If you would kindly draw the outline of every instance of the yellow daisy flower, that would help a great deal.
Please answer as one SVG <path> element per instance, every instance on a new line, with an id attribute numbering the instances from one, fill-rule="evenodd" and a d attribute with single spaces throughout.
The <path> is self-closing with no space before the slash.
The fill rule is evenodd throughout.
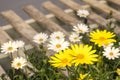
<path id="1" fill-rule="evenodd" d="M 119 76 L 120 74 L 120 68 L 117 68 L 116 72 Z"/>
<path id="2" fill-rule="evenodd" d="M 71 47 L 72 51 L 73 51 L 71 55 L 72 55 L 73 58 L 72 63 L 75 63 L 75 67 L 76 66 L 80 64 L 93 64 L 94 61 L 98 61 L 97 57 L 98 59 L 98 55 L 93 53 L 97 52 L 95 51 L 97 50 L 92 50 L 92 46 L 85 45 L 81 44 L 80 45 L 74 44 L 75 45 L 71 45 Z"/>
<path id="3" fill-rule="evenodd" d="M 116 40 L 111 38 L 115 37 L 115 34 L 111 32 L 107 32 L 106 30 L 100 31 L 101 30 L 97 30 L 90 33 L 90 39 L 91 37 L 90 41 L 96 43 L 94 44 L 98 44 L 99 48 L 100 47 L 104 45 L 107 45 L 113 42 L 116 42 Z"/>
<path id="4" fill-rule="evenodd" d="M 71 50 L 67 49 L 63 51 L 59 51 L 61 52 L 55 54 L 55 55 L 50 58 L 52 59 L 48 61 L 50 62 L 52 66 L 60 68 L 67 66 L 71 66 L 71 63 L 72 57 L 69 55 L 70 51 Z"/>
<path id="5" fill-rule="evenodd" d="M 83 80 L 88 76 L 87 72 L 86 74 L 80 74 L 78 80 Z M 94 80 L 92 79 L 87 79 L 90 80 Z"/>

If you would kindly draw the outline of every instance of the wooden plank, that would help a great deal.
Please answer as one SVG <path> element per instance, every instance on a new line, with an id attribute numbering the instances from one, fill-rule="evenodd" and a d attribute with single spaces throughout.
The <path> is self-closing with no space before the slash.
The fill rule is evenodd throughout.
<path id="1" fill-rule="evenodd" d="M 34 35 L 38 34 L 38 32 L 37 32 L 30 26 L 26 23 L 25 23 L 23 19 L 18 16 L 14 11 L 10 10 L 9 11 L 1 12 L 1 14 L 7 21 L 8 19 L 8 23 L 9 21 L 11 25 L 23 36 L 30 41 L 32 45 L 36 46 L 36 45 L 32 43 L 34 42 L 30 39 L 32 39 Z"/>
<path id="2" fill-rule="evenodd" d="M 89 19 L 94 22 L 95 22 L 100 25 L 105 26 L 107 29 L 106 25 L 107 21 L 102 17 L 98 15 L 92 11 L 90 11 L 90 15 L 88 16 L 88 20 Z M 85 8 L 81 6 L 77 3 L 73 2 L 75 1 L 69 0 L 60 0 L 61 2 L 69 7 L 74 10 L 77 11 L 80 9 L 85 9 Z"/>
<path id="3" fill-rule="evenodd" d="M 4 30 L 8 30 L 14 28 L 9 24 L 7 25 L 2 26 L 3 31 Z M 35 20 L 33 19 L 29 19 L 27 20 L 24 21 L 28 24 L 31 24 L 35 22 Z M 45 15 L 47 18 L 52 19 L 50 18 L 54 18 L 56 17 L 52 14 L 49 14 Z M 65 10 L 63 11 L 69 14 L 74 12 L 72 11 L 74 10 L 69 9 L 67 9 Z M 89 5 L 85 6 L 85 7 L 89 7 L 87 6 Z"/>
<path id="4" fill-rule="evenodd" d="M 73 26 L 81 22 L 77 19 L 71 16 L 66 13 L 61 9 L 52 3 L 53 2 L 48 1 L 46 2 L 45 2 L 42 4 L 44 8 L 51 12 L 59 19 L 63 22 L 68 25 Z"/>
<path id="5" fill-rule="evenodd" d="M 0 42 L 1 44 L 0 45 L 3 43 L 10 41 L 12 41 L 12 37 L 11 39 L 8 34 L 4 31 L 3 30 L 0 26 Z M 0 77 L 2 74 L 6 74 L 6 73 L 2 67 L 1 66 L 0 64 Z M 7 57 L 9 56 L 1 53 L 0 56 L 0 58 Z M 6 75 L 7 80 L 9 80 L 11 79 L 7 76 Z"/>
<path id="6" fill-rule="evenodd" d="M 12 41 L 12 37 L 11 39 L 10 36 L 4 31 L 3 30 L 0 26 L 0 45 L 1 45 L 6 42 L 11 41 Z M 13 54 L 14 57 L 18 56 L 14 54 Z M 1 55 L 0 53 L 0 59 L 1 57 L 2 53 Z M 4 55 L 3 54 L 3 56 L 4 56 Z"/>
<path id="7" fill-rule="evenodd" d="M 10 41 L 13 41 L 11 37 L 10 39 L 10 37 L 5 31 L 4 32 L 0 26 L 0 41 L 3 43 Z M 4 57 L 10 57 L 12 56 L 8 55 L 1 53 L 0 55 L 0 59 L 2 59 Z M 26 58 L 24 52 L 21 50 L 19 50 L 19 54 L 20 52 L 19 56 L 23 56 L 22 57 Z M 18 57 L 17 53 L 13 53 L 12 55 L 14 58 L 17 57 Z M 33 68 L 32 64 L 29 62 L 28 61 L 28 66 L 32 68 Z M 28 76 L 32 75 L 33 73 L 32 72 L 28 70 L 29 71 L 27 71 L 29 75 Z M 25 46 L 27 49 L 31 49 L 31 45 L 27 46 L 29 45 Z M 2 71 L 0 71 L 0 74 L 2 74 Z M 5 65 L 4 64 L 4 66 L 5 66 Z M 1 69 L 0 68 L 0 70 L 1 70 Z M 8 78 L 8 80 L 9 80 L 9 79 Z"/>
<path id="8" fill-rule="evenodd" d="M 5 77 L 7 80 L 11 80 L 8 76 L 0 64 L 0 76 L 2 76 L 2 74 L 3 74 L 7 75 Z M 0 78 L 0 79 L 1 80 L 3 79 Z"/>
<path id="9" fill-rule="evenodd" d="M 96 0 L 82 0 L 91 6 L 92 7 L 103 12 L 108 15 L 110 12 L 111 10 L 113 13 L 113 15 L 112 15 L 116 20 L 120 21 L 120 12 L 112 8 L 105 4 L 100 3 Z"/>
<path id="10" fill-rule="evenodd" d="M 41 26 L 47 29 L 52 32 L 55 31 L 59 31 L 57 30 L 61 31 L 67 35 L 69 35 L 69 33 L 67 32 L 57 24 L 55 23 L 51 20 L 47 18 L 46 17 L 46 16 L 33 6 L 31 5 L 27 5 L 29 6 L 24 7 L 24 11 L 26 12 L 34 19 L 41 25 L 43 25 Z"/>
<path id="11" fill-rule="evenodd" d="M 120 0 L 107 0 L 107 1 L 112 3 L 118 6 L 120 6 Z"/>
<path id="12" fill-rule="evenodd" d="M 9 35 L 4 31 L 3 30 L 0 26 L 0 44 L 13 40 L 9 37 L 11 36 L 7 36 Z"/>
<path id="13" fill-rule="evenodd" d="M 3 12 L 1 13 L 3 17 L 4 17 L 12 24 L 14 28 L 26 38 L 32 43 L 30 44 L 34 44 L 32 45 L 36 46 L 31 39 L 32 39 L 35 34 L 37 34 L 37 33 L 32 27 L 27 24 L 18 16 L 17 15 L 16 13 L 10 10 L 10 11 Z M 23 51 L 20 51 L 20 56 L 24 57 L 25 59 L 25 55 Z M 32 72 L 28 70 L 27 73 L 24 74 L 27 74 L 29 76 L 33 74 Z M 32 64 L 29 62 L 28 61 L 28 66 L 32 68 L 33 68 Z M 14 58 L 17 57 L 17 53 L 14 53 L 13 56 Z M 5 35 L 4 37 L 7 39 L 7 38 Z M 35 67 L 34 69 L 36 70 Z"/>
<path id="14" fill-rule="evenodd" d="M 13 40 L 0 26 L 0 40 L 1 44 L 2 44 L 9 41 L 13 41 Z M 3 54 L 1 52 L 0 57 L 1 59 L 2 57 L 2 56 L 7 55 L 4 57 L 7 57 L 9 55 Z M 21 52 L 20 56 L 25 57 L 25 56 L 24 52 L 23 54 L 22 51 L 19 51 Z M 13 54 L 14 58 L 17 57 L 17 53 L 15 53 Z M 30 46 L 30 45 L 29 44 L 29 46 Z M 27 48 L 28 48 L 28 47 L 27 46 Z"/>

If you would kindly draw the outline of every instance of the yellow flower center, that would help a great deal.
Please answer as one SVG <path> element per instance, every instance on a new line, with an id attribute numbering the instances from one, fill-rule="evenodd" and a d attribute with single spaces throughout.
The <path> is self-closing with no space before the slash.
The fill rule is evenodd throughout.
<path id="1" fill-rule="evenodd" d="M 79 59 L 83 59 L 84 57 L 84 55 L 82 54 L 78 54 L 77 58 Z"/>
<path id="2" fill-rule="evenodd" d="M 63 63 L 67 63 L 68 61 L 69 60 L 65 58 L 60 61 Z"/>
<path id="3" fill-rule="evenodd" d="M 56 45 L 57 48 L 61 48 L 61 45 L 59 44 Z"/>
<path id="4" fill-rule="evenodd" d="M 9 51 L 13 50 L 13 47 L 8 47 L 8 49 Z"/>
<path id="5" fill-rule="evenodd" d="M 79 31 L 79 32 L 83 32 L 80 28 Z"/>
<path id="6" fill-rule="evenodd" d="M 103 37 L 99 37 L 100 42 L 101 41 L 104 41 L 106 39 Z"/>
<path id="7" fill-rule="evenodd" d="M 56 36 L 56 39 L 60 39 L 60 37 L 58 36 Z"/>
<path id="8" fill-rule="evenodd" d="M 39 41 L 42 42 L 43 40 L 44 39 L 40 38 Z"/>
<path id="9" fill-rule="evenodd" d="M 77 40 L 78 38 L 79 37 L 74 37 L 74 40 Z"/>
<path id="10" fill-rule="evenodd" d="M 21 65 L 21 63 L 19 61 L 17 64 L 17 67 L 20 67 Z"/>
<path id="11" fill-rule="evenodd" d="M 85 16 L 84 12 L 83 14 L 82 12 L 81 16 Z"/>
<path id="12" fill-rule="evenodd" d="M 113 52 L 110 52 L 109 55 L 112 56 L 113 56 Z"/>

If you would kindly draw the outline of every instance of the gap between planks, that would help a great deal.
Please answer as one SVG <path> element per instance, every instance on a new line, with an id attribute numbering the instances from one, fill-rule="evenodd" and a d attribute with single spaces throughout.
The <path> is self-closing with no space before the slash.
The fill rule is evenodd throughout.
<path id="1" fill-rule="evenodd" d="M 2 26 L 3 31 L 4 30 L 8 30 L 12 28 L 13 28 L 9 23 L 8 25 Z M 29 19 L 24 21 L 28 24 L 34 23 L 36 21 L 33 19 Z M 49 14 L 45 15 L 47 18 L 55 18 L 55 15 L 53 14 Z M 73 13 L 73 10 L 71 9 L 67 9 L 63 11 L 67 13 L 70 14 L 68 13 Z"/>

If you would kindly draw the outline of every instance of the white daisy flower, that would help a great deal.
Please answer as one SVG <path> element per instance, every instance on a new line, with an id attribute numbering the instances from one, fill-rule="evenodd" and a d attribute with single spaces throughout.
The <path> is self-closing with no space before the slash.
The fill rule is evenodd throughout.
<path id="1" fill-rule="evenodd" d="M 1 46 L 1 52 L 6 54 L 9 53 L 15 53 L 13 52 L 17 51 L 18 46 L 17 46 L 15 42 L 10 41 L 5 43 Z"/>
<path id="2" fill-rule="evenodd" d="M 26 43 L 20 40 L 16 40 L 15 43 L 18 47 L 19 48 L 23 48 L 25 44 Z"/>
<path id="3" fill-rule="evenodd" d="M 65 41 L 63 40 L 65 39 L 60 39 L 62 40 L 52 40 L 51 39 L 50 44 L 46 45 L 48 46 L 48 49 L 58 52 L 61 50 L 63 50 L 67 48 L 68 48 L 69 44 L 69 42 Z"/>
<path id="4" fill-rule="evenodd" d="M 51 32 L 50 39 L 51 41 L 52 39 L 55 40 L 56 39 L 57 40 L 64 39 L 65 36 L 63 32 L 57 31 L 52 33 Z"/>
<path id="5" fill-rule="evenodd" d="M 86 18 L 90 13 L 86 10 L 79 10 L 78 9 L 77 14 L 79 17 L 83 17 Z"/>
<path id="6" fill-rule="evenodd" d="M 114 60 L 115 58 L 119 58 L 120 55 L 119 50 L 118 48 L 112 47 L 107 47 L 105 48 L 104 49 L 103 56 L 104 56 L 110 60 L 110 59 Z"/>
<path id="7" fill-rule="evenodd" d="M 90 31 L 89 30 L 89 29 L 87 25 L 83 24 L 78 24 L 75 26 L 73 26 L 73 31 L 77 32 L 78 33 L 83 33 L 83 34 Z"/>
<path id="8" fill-rule="evenodd" d="M 48 35 L 45 33 L 38 33 L 40 34 L 36 34 L 33 38 L 33 41 L 38 44 L 41 44 L 45 42 L 46 40 L 47 42 Z"/>
<path id="9" fill-rule="evenodd" d="M 27 65 L 27 60 L 21 57 L 16 57 L 18 58 L 14 58 L 14 60 L 12 62 L 11 66 L 16 69 L 21 69 Z"/>
<path id="10" fill-rule="evenodd" d="M 78 35 L 80 34 L 72 33 L 69 38 L 70 41 L 73 42 L 80 42 L 80 39 L 83 37 Z"/>

